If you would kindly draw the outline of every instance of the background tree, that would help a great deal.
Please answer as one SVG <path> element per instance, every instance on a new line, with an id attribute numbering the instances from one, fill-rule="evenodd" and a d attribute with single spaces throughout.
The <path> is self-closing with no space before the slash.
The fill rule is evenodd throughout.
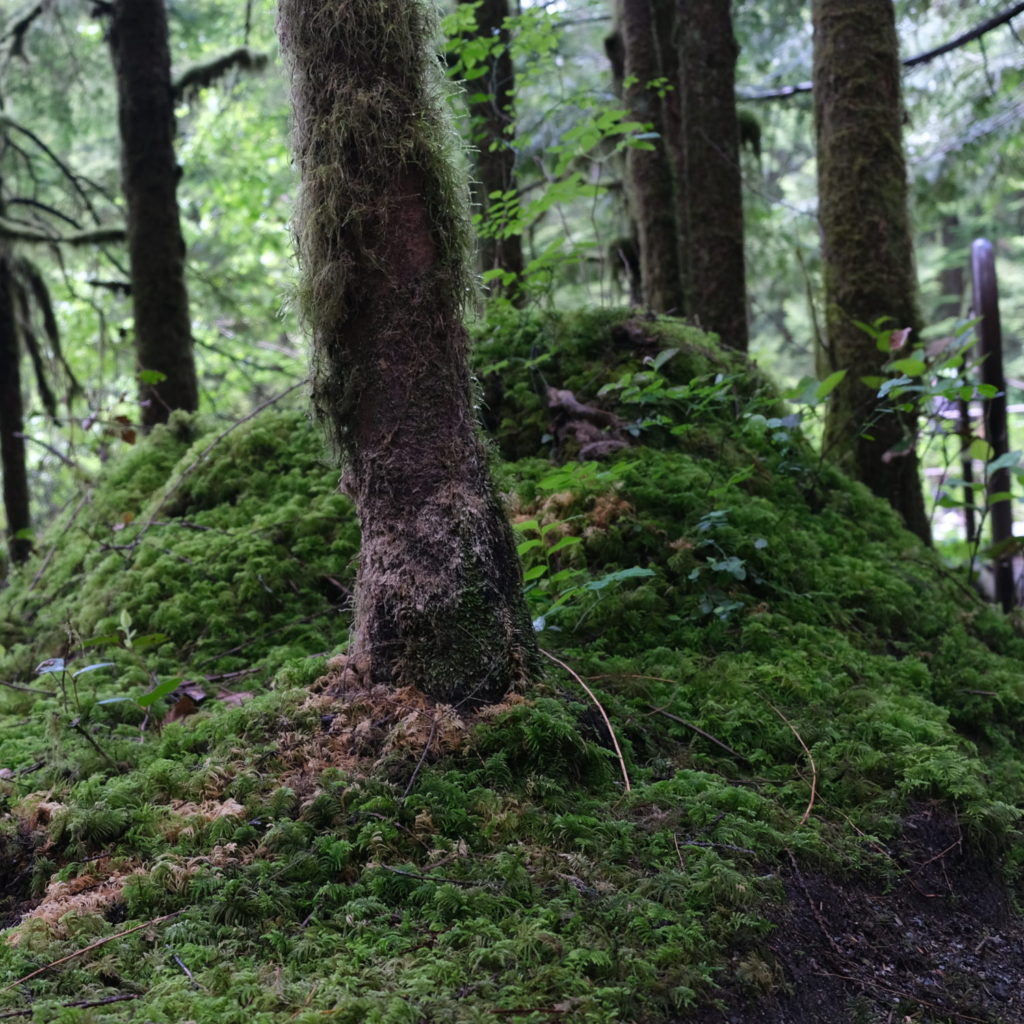
<path id="1" fill-rule="evenodd" d="M 673 85 L 665 78 L 651 0 L 618 0 L 616 16 L 623 60 L 623 98 L 631 117 L 652 129 L 656 137 L 642 145 L 630 146 L 625 153 L 626 187 L 630 214 L 636 227 L 643 299 L 645 305 L 654 312 L 682 315 L 686 310 L 685 292 L 680 264 L 680 242 L 682 231 L 676 217 L 676 189 L 666 134 L 667 124 L 662 97 Z"/>
<path id="2" fill-rule="evenodd" d="M 915 444 L 916 415 L 892 410 L 862 378 L 879 375 L 891 352 L 881 351 L 875 337 L 857 324 L 887 323 L 895 330 L 910 329 L 915 337 L 920 328 L 908 210 L 907 180 L 902 141 L 903 114 L 898 44 L 892 0 L 814 0 L 814 95 L 817 130 L 818 174 L 830 370 L 848 370 L 829 407 L 824 444 L 847 470 L 893 504 L 911 530 L 928 543 L 931 534 L 922 495 Z"/>
<path id="3" fill-rule="evenodd" d="M 735 94 L 735 68 L 739 49 L 733 32 L 730 0 L 683 0 L 677 5 L 679 58 L 679 89 L 684 152 L 684 175 L 681 183 L 687 214 L 685 229 L 687 262 L 684 268 L 690 302 L 688 313 L 704 328 L 718 333 L 724 345 L 746 352 L 748 342 L 742 177 L 740 162 L 740 133 Z"/>
<path id="4" fill-rule="evenodd" d="M 25 459 L 24 420 L 20 365 L 20 351 L 14 303 L 12 256 L 9 244 L 0 239 L 0 466 L 3 476 L 3 494 L 7 525 L 8 547 L 12 562 L 20 563 L 30 555 L 32 544 L 24 533 L 31 527 L 28 483 Z"/>
<path id="5" fill-rule="evenodd" d="M 303 281 L 303 305 L 314 336 L 314 403 L 346 458 L 345 486 L 356 502 L 362 529 L 351 652 L 356 662 L 368 660 L 372 679 L 395 686 L 414 684 L 439 700 L 460 705 L 495 701 L 527 673 L 535 657 L 535 638 L 522 596 L 522 579 L 511 531 L 488 473 L 486 452 L 476 434 L 468 366 L 468 338 L 461 319 L 468 286 L 466 185 L 453 168 L 450 131 L 439 90 L 430 7 L 420 0 L 357 0 L 341 6 L 329 0 L 281 0 L 280 35 L 292 68 L 296 158 L 303 178 L 295 223 Z"/>
<path id="6" fill-rule="evenodd" d="M 521 232 L 515 225 L 519 207 L 516 175 L 515 118 L 515 71 L 510 49 L 509 0 L 458 0 L 474 9 L 475 36 L 486 50 L 480 66 L 467 86 L 476 179 L 474 191 L 479 214 L 479 267 L 489 279 L 491 294 L 503 294 L 519 306 L 524 300 L 522 276 L 524 264 Z"/>
<path id="7" fill-rule="evenodd" d="M 180 171 L 174 155 L 174 117 L 165 0 L 115 0 L 109 6 L 111 51 L 116 75 L 135 335 L 138 358 L 142 424 L 147 428 L 167 420 L 174 409 L 193 410 L 198 407 L 198 393 L 185 274 L 185 253 L 176 192 Z"/>

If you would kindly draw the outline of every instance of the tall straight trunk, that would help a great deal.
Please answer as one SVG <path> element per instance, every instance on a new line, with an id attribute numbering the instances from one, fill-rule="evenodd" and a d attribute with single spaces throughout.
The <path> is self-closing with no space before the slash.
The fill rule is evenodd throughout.
<path id="1" fill-rule="evenodd" d="M 350 652 L 378 683 L 417 686 L 438 700 L 462 706 L 496 701 L 536 665 L 536 641 L 522 595 L 522 580 L 514 540 L 488 471 L 487 455 L 477 435 L 462 309 L 467 290 L 469 238 L 467 188 L 452 159 L 453 136 L 439 89 L 439 68 L 429 45 L 434 33 L 433 3 L 422 0 L 279 0 L 279 30 L 292 70 L 295 154 L 303 182 L 295 218 L 305 315 L 314 335 L 314 402 L 345 458 L 344 485 L 355 501 L 363 530 Z"/>
<path id="2" fill-rule="evenodd" d="M 828 343 L 834 368 L 849 371 L 832 396 L 826 423 L 825 444 L 843 466 L 898 510 L 909 528 L 928 543 L 930 538 L 915 449 L 916 415 L 893 412 L 861 378 L 879 375 L 890 354 L 880 351 L 874 338 L 857 326 L 856 320 L 870 325 L 889 317 L 892 328 L 912 328 L 916 337 L 919 325 L 902 134 L 901 77 L 893 0 L 813 0 L 814 78 L 820 218 L 823 247 Z"/>
<path id="3" fill-rule="evenodd" d="M 498 47 L 487 61 L 487 74 L 469 83 L 473 144 L 475 148 L 476 203 L 481 212 L 480 263 L 482 272 L 497 270 L 513 277 L 509 284 L 497 279 L 490 284 L 492 294 L 503 294 L 519 306 L 524 300 L 522 276 L 524 265 L 521 233 L 506 233 L 506 217 L 495 216 L 493 193 L 502 193 L 501 209 L 509 210 L 508 198 L 517 194 L 514 98 L 515 74 L 510 48 L 510 37 L 506 22 L 509 16 L 509 0 L 482 0 L 476 11 L 477 35 L 486 40 L 498 40 Z M 458 0 L 462 3 L 472 3 L 478 0 Z M 510 210 L 518 210 L 517 199 Z"/>
<path id="4" fill-rule="evenodd" d="M 30 528 L 30 508 L 27 476 L 25 443 L 23 438 L 24 420 L 20 373 L 20 352 L 14 304 L 11 255 L 8 247 L 0 241 L 0 468 L 3 478 L 3 496 L 7 523 L 8 547 L 12 562 L 19 563 L 27 559 L 32 549 L 32 541 L 17 534 Z"/>
<path id="5" fill-rule="evenodd" d="M 113 0 L 110 43 L 117 82 L 123 182 L 131 276 L 142 422 L 145 429 L 166 421 L 173 409 L 195 410 L 199 403 L 185 277 L 185 247 L 180 225 L 176 189 L 180 171 L 174 155 L 174 117 L 165 0 Z M 163 376 L 156 381 L 151 371 Z"/>
<path id="6" fill-rule="evenodd" d="M 743 198 L 740 159 L 740 133 L 735 100 L 735 71 L 738 49 L 732 26 L 730 0 L 679 0 L 678 15 L 680 109 L 685 151 L 683 193 L 689 213 L 686 222 L 687 265 L 683 267 L 690 302 L 687 312 L 704 328 L 718 333 L 724 345 L 744 352 L 748 346 L 744 252 Z"/>
<path id="7" fill-rule="evenodd" d="M 657 137 L 649 142 L 651 149 L 629 148 L 626 155 L 626 186 L 631 215 L 637 227 L 642 288 L 645 305 L 654 312 L 683 314 L 685 303 L 679 264 L 679 227 L 676 221 L 675 190 L 662 101 L 659 94 L 665 86 L 657 84 L 664 78 L 656 34 L 652 0 L 619 0 L 618 14 L 624 62 L 624 101 L 633 119 L 651 125 Z"/>

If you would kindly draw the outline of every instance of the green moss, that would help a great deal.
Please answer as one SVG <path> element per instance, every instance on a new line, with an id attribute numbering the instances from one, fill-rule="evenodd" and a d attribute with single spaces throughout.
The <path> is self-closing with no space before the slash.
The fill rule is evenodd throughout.
<path id="1" fill-rule="evenodd" d="M 356 756 L 337 744 L 336 707 L 308 690 L 345 634 L 336 585 L 350 581 L 357 527 L 304 416 L 269 412 L 213 447 L 201 439 L 188 451 L 161 432 L 134 451 L 76 521 L 34 589 L 32 568 L 0 597 L 9 638 L 7 677 L 56 695 L 5 692 L 0 724 L 0 763 L 27 774 L 0 779 L 2 853 L 26 869 L 17 900 L 62 876 L 138 868 L 113 905 L 54 925 L 23 925 L 20 945 L 0 944 L 0 985 L 129 925 L 179 911 L 179 916 L 111 943 L 94 959 L 73 960 L 0 997 L 4 1010 L 31 1002 L 37 1019 L 76 1019 L 64 1002 L 102 998 L 130 985 L 141 999 L 105 1007 L 103 1020 L 170 1019 L 186 999 L 195 1021 L 416 1020 L 496 1024 L 515 1009 L 566 1004 L 573 1020 L 665 1022 L 711 1002 L 726 971 L 757 995 L 775 983 L 766 937 L 793 856 L 820 872 L 895 880 L 903 816 L 925 800 L 954 812 L 968 848 L 1014 867 L 1024 786 L 1020 746 L 1024 706 L 1024 642 L 1013 621 L 973 600 L 883 503 L 820 462 L 791 428 L 768 427 L 771 396 L 757 378 L 741 379 L 701 422 L 601 463 L 555 465 L 536 455 L 499 468 L 514 519 L 529 524 L 532 613 L 545 620 L 540 640 L 580 677 L 555 669 L 523 699 L 467 728 L 463 743 Z M 193 679 L 256 668 L 229 685 L 256 694 L 236 707 L 214 696 L 196 714 L 157 728 L 133 702 L 97 703 L 151 686 L 150 672 Z M 78 707 L 69 681 L 29 673 L 72 625 L 80 632 L 124 629 L 123 609 L 139 636 L 158 629 L 170 638 L 151 648 L 94 650 L 76 656 L 117 663 L 78 679 Z M 605 722 L 578 680 L 590 687 L 615 729 L 632 787 L 627 794 Z M 349 725 L 369 729 L 389 712 L 364 693 Z M 44 789 L 56 808 L 48 822 L 35 822 L 27 792 Z M 689 337 L 697 376 L 721 357 Z M 106 525 L 117 508 L 136 508 L 136 521 L 114 533 Z M 614 330 L 613 317 L 591 318 L 601 339 Z M 550 327 L 570 338 L 586 317 Z M 169 948 L 190 968 L 199 989 L 164 952 Z M 563 351 L 567 376 L 580 364 Z"/>

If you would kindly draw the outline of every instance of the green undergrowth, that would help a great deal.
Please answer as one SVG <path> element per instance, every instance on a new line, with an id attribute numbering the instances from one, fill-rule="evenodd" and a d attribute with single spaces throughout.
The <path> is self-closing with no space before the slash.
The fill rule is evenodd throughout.
<path id="1" fill-rule="evenodd" d="M 867 491 L 820 463 L 763 380 L 683 326 L 609 315 L 527 316 L 491 325 L 477 358 L 503 377 L 491 409 L 497 444 L 520 457 L 495 467 L 520 541 L 530 605 L 542 646 L 576 675 L 556 665 L 526 693 L 440 742 L 377 692 L 330 699 L 313 683 L 344 634 L 358 530 L 316 434 L 299 412 L 267 411 L 220 440 L 181 419 L 124 457 L 73 521 L 60 522 L 36 561 L 0 595 L 5 679 L 25 688 L 0 693 L 0 856 L 9 867 L 0 902 L 17 943 L 0 946 L 0 987 L 138 923 L 155 922 L 0 993 L 0 1010 L 25 1009 L 37 1021 L 365 1022 L 666 1022 L 714 1000 L 721 984 L 756 998 L 784 984 L 766 946 L 791 863 L 840 876 L 899 877 L 895 848 L 906 809 L 931 801 L 957 814 L 967 849 L 1013 871 L 1019 859 L 1024 643 L 1014 622 L 982 604 Z M 616 413 L 630 442 L 605 461 L 555 463 L 548 457 L 538 367 L 549 385 Z M 185 718 L 145 694 L 177 678 L 201 683 L 210 698 Z M 34 676 L 36 662 L 60 655 L 68 671 Z M 621 763 L 600 712 L 579 683 L 591 689 L 616 731 Z M 70 672 L 105 660 L 115 663 L 71 679 Z"/>

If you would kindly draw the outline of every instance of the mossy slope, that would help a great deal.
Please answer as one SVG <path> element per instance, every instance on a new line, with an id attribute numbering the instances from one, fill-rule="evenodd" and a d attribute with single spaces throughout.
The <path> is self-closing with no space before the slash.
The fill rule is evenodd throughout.
<path id="1" fill-rule="evenodd" d="M 312 657 L 341 643 L 358 531 L 302 414 L 269 411 L 212 445 L 178 422 L 126 457 L 75 520 L 58 526 L 59 546 L 0 596 L 8 680 L 58 693 L 54 697 L 7 689 L 0 724 L 0 785 L 9 809 L 0 830 L 10 925 L 26 912 L 30 893 L 44 898 L 0 949 L 0 976 L 11 982 L 65 955 L 163 914 L 178 915 L 115 940 L 0 995 L 41 1020 L 486 1022 L 714 1020 L 714 1000 L 784 1004 L 788 973 L 770 926 L 794 900 L 793 872 L 901 884 L 906 816 L 927 807 L 957 823 L 961 844 L 945 857 L 1013 867 L 1023 780 L 1019 744 L 1024 694 L 1024 645 L 1013 623 L 982 605 L 866 491 L 818 462 L 759 375 L 684 327 L 602 313 L 560 318 L 524 315 L 488 327 L 481 364 L 505 363 L 491 409 L 499 445 L 519 458 L 498 468 L 520 536 L 542 645 L 586 681 L 607 712 L 623 749 L 630 793 L 600 716 L 575 679 L 556 666 L 534 691 L 466 724 L 414 697 L 358 689 L 343 661 Z M 632 445 L 604 463 L 553 465 L 544 450 L 547 385 L 613 410 Z M 109 696 L 142 696 L 157 680 L 180 677 L 204 683 L 211 696 L 199 713 L 156 727 L 134 702 L 96 703 Z M 908 1012 L 1013 1021 L 1013 1003 L 902 981 Z M 879 994 L 850 982 L 829 1019 L 887 1020 Z M 64 653 L 70 669 L 111 660 L 62 694 L 57 676 L 31 677 L 36 661 Z M 108 636 L 103 651 L 61 647 L 71 637 Z M 167 636 L 150 647 L 122 642 L 133 631 Z M 677 347 L 660 374 L 639 360 Z M 224 687 L 257 695 L 240 704 Z"/>

